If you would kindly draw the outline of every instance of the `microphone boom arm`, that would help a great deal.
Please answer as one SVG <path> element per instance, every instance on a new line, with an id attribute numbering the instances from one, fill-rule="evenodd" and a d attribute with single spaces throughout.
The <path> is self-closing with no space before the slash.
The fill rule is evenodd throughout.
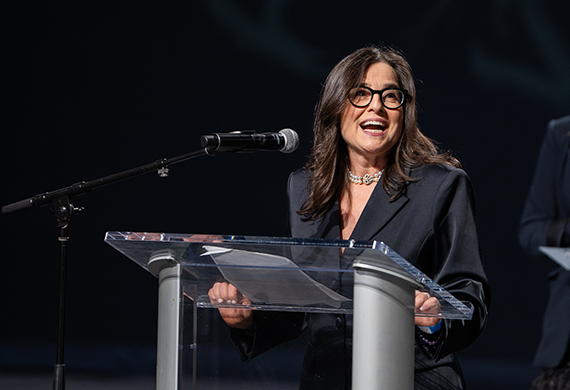
<path id="1" fill-rule="evenodd" d="M 74 196 L 83 194 L 89 192 L 98 187 L 102 186 L 147 173 L 156 170 L 162 178 L 168 176 L 168 167 L 174 164 L 207 154 L 205 148 L 197 151 L 192 152 L 169 159 L 164 158 L 148 164 L 91 181 L 87 182 L 83 181 L 54 191 L 42 193 L 30 198 L 29 198 L 3 206 L 1 210 L 3 214 L 9 214 L 26 209 L 34 207 L 38 207 L 50 204 L 56 199 L 66 196 Z"/>

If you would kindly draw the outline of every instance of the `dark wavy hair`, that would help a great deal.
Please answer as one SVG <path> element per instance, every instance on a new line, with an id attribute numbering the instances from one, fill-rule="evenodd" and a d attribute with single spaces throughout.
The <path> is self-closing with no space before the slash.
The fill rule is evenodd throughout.
<path id="1" fill-rule="evenodd" d="M 416 91 L 411 69 L 403 54 L 395 49 L 383 46 L 368 46 L 354 52 L 339 62 L 329 74 L 322 89 L 320 98 L 315 110 L 313 147 L 305 168 L 309 173 L 308 196 L 298 213 L 312 220 L 320 218 L 332 208 L 344 191 L 348 190 L 349 183 L 346 173 L 350 165 L 347 146 L 341 135 L 340 123 L 342 114 L 349 103 L 348 98 L 349 91 L 361 83 L 370 65 L 381 62 L 389 65 L 394 69 L 400 88 L 407 90 L 406 100 L 404 106 L 403 130 L 397 144 L 393 147 L 382 177 L 382 185 L 392 200 L 401 196 L 408 182 L 417 180 L 410 177 L 406 172 L 422 164 L 449 164 L 461 168 L 459 161 L 446 153 L 442 153 L 434 143 L 420 132 L 417 122 Z"/>

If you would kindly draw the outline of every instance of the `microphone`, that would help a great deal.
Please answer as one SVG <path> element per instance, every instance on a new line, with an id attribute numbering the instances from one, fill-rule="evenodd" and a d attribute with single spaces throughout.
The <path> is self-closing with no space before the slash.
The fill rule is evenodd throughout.
<path id="1" fill-rule="evenodd" d="M 253 131 L 238 131 L 227 133 L 217 133 L 201 136 L 200 143 L 201 147 L 208 149 L 209 152 L 226 151 L 244 151 L 267 150 L 278 150 L 284 153 L 290 153 L 297 149 L 299 144 L 299 138 L 297 133 L 291 129 L 285 128 L 276 133 L 267 132 L 258 134 Z"/>

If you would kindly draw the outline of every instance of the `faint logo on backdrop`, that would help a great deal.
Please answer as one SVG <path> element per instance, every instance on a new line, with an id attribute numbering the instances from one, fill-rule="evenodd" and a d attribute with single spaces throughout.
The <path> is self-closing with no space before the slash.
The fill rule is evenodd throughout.
<path id="1" fill-rule="evenodd" d="M 415 26 L 411 31 L 403 28 L 400 21 L 390 20 L 375 24 L 373 17 L 376 6 L 387 14 L 403 7 L 413 8 L 411 2 L 388 4 L 367 5 L 367 19 L 350 23 L 366 23 L 377 36 L 385 36 L 384 31 L 395 23 L 412 38 L 413 44 L 423 51 L 435 46 L 445 44 L 445 39 L 466 39 L 453 54 L 465 56 L 473 77 L 482 82 L 491 90 L 515 91 L 539 103 L 564 110 L 570 105 L 570 54 L 567 48 L 569 43 L 563 33 L 569 29 L 561 22 L 557 23 L 540 0 L 509 0 L 469 3 L 440 0 L 418 4 L 417 16 L 410 13 L 408 23 Z M 330 71 L 331 64 L 327 59 L 334 55 L 328 50 L 311 45 L 285 23 L 285 13 L 291 11 L 288 7 L 294 7 L 296 12 L 302 12 L 299 2 L 283 0 L 268 0 L 259 2 L 254 16 L 251 7 L 234 0 L 206 1 L 221 27 L 227 30 L 240 46 L 256 52 L 277 62 L 302 76 L 321 79 Z M 340 29 L 346 28 L 346 22 L 331 19 L 328 24 Z M 562 13 L 561 7 L 570 10 L 570 6 L 561 3 L 552 9 Z M 360 13 L 361 9 L 355 4 L 355 12 Z M 347 20 L 351 20 L 350 15 L 343 15 Z M 331 1 L 328 6 L 335 7 Z"/>
<path id="2" fill-rule="evenodd" d="M 284 10 L 289 5 L 289 1 L 271 0 L 259 2 L 262 7 L 262 15 L 258 17 L 253 17 L 242 3 L 232 0 L 217 0 L 215 1 L 206 1 L 222 27 L 228 30 L 240 46 L 257 52 L 273 60 L 303 76 L 320 79 L 329 72 L 330 68 L 324 59 L 326 51 L 313 46 L 309 44 L 297 36 L 283 23 L 284 17 Z"/>

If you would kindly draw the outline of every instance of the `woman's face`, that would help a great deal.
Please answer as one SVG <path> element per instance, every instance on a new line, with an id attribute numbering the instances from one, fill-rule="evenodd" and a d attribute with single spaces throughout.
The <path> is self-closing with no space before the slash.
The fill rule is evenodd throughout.
<path id="1" fill-rule="evenodd" d="M 403 106 L 397 109 L 387 109 L 383 106 L 379 94 L 374 94 L 371 102 L 368 106 L 361 108 L 353 106 L 349 101 L 341 117 L 341 134 L 348 146 L 349 155 L 352 163 L 357 159 L 363 158 L 375 165 L 383 165 L 391 150 L 397 142 L 401 134 L 403 125 Z M 391 87 L 399 88 L 395 72 L 390 65 L 381 62 L 370 65 L 365 74 L 362 85 L 377 90 L 381 90 Z"/>

